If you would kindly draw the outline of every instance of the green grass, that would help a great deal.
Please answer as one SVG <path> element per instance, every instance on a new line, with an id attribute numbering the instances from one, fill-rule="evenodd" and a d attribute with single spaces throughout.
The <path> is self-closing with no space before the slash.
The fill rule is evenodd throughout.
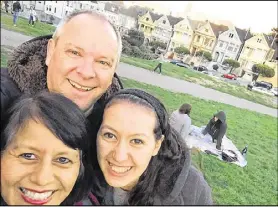
<path id="1" fill-rule="evenodd" d="M 248 154 L 247 156 L 248 164 L 244 169 L 233 164 L 225 163 L 212 156 L 201 153 L 193 153 L 192 158 L 194 163 L 203 173 L 207 181 L 212 188 L 214 202 L 218 205 L 278 205 L 277 195 L 278 191 L 277 182 L 277 119 L 270 116 L 261 114 L 247 110 L 238 108 L 228 105 L 212 101 L 208 101 L 184 94 L 178 93 L 173 93 L 164 89 L 146 84 L 127 79 L 122 78 L 125 88 L 139 88 L 151 93 L 160 99 L 165 105 L 170 114 L 175 109 L 185 102 L 189 103 L 193 106 L 191 116 L 192 120 L 192 124 L 199 126 L 207 124 L 208 121 L 215 112 L 223 109 L 227 115 L 228 128 L 227 135 L 240 150 L 248 143 Z"/>
<path id="2" fill-rule="evenodd" d="M 6 47 L 1 46 L 1 67 L 6 67 L 7 63 L 7 59 L 9 55 L 10 52 L 5 48 Z"/>
<path id="3" fill-rule="evenodd" d="M 52 34 L 55 30 L 55 27 L 46 23 L 36 22 L 34 27 L 28 25 L 28 20 L 24 18 L 20 17 L 18 18 L 17 25 L 15 28 L 13 25 L 13 16 L 10 14 L 4 13 L 2 10 L 1 12 L 1 27 L 3 27 L 5 29 L 10 30 L 21 33 L 25 35 L 32 36 L 36 37 L 37 36 Z"/>
<path id="4" fill-rule="evenodd" d="M 263 94 L 253 91 L 249 91 L 246 87 L 235 85 L 219 80 L 198 72 L 188 69 L 174 65 L 170 63 L 162 63 L 162 74 L 165 75 L 176 78 L 195 83 L 210 88 L 241 98 L 273 108 L 278 108 L 277 103 L 276 105 L 274 101 L 275 97 Z M 121 57 L 121 62 L 122 62 L 139 67 L 149 70 L 153 70 L 157 66 L 158 62 L 157 60 L 145 60 L 140 58 L 130 57 Z"/>

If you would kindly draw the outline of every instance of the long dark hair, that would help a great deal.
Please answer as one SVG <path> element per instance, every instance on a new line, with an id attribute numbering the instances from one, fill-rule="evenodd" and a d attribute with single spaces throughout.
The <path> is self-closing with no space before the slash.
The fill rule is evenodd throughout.
<path id="1" fill-rule="evenodd" d="M 171 128 L 168 120 L 168 114 L 163 104 L 155 97 L 141 90 L 135 89 L 124 89 L 111 96 L 106 102 L 105 109 L 117 102 L 122 101 L 127 101 L 131 103 L 146 107 L 152 110 L 156 115 L 156 125 L 154 129 L 154 134 L 157 141 L 164 135 L 164 139 L 157 155 L 151 158 L 151 160 L 145 172 L 141 175 L 137 184 L 129 193 L 128 205 L 155 205 L 154 198 L 158 196 L 162 199 L 166 198 L 171 192 L 181 171 L 184 166 L 185 159 L 191 159 L 185 156 L 185 148 L 187 147 L 177 132 Z"/>
<path id="2" fill-rule="evenodd" d="M 80 156 L 81 162 L 79 174 L 75 184 L 70 194 L 60 205 L 72 205 L 76 202 L 81 200 L 89 193 L 89 180 L 92 175 L 90 171 L 91 167 L 88 161 L 87 153 L 88 149 L 88 138 L 86 122 L 86 118 L 82 111 L 78 107 L 77 105 L 67 98 L 57 93 L 50 93 L 45 91 L 33 96 L 29 95 L 24 95 L 16 101 L 4 115 L 1 115 L 1 155 L 14 138 L 16 133 L 25 126 L 29 119 L 43 124 L 59 139 L 67 146 L 73 149 L 78 149 L 81 151 Z M 1 197 L 2 202 L 4 202 L 2 196 Z"/>

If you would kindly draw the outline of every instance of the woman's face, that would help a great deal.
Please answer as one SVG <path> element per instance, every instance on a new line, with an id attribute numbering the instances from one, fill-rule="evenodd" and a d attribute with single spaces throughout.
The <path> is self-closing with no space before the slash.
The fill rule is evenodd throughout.
<path id="1" fill-rule="evenodd" d="M 107 108 L 104 112 L 103 121 L 97 136 L 97 148 L 98 162 L 107 182 L 110 186 L 124 188 L 122 189 L 129 190 L 135 186 L 141 176 L 148 166 L 151 158 L 157 154 L 160 148 L 162 140 L 156 141 L 154 134 L 154 130 L 156 122 L 156 118 L 154 113 L 151 110 L 141 106 L 124 101 L 119 101 Z"/>
<path id="2" fill-rule="evenodd" d="M 30 120 L 26 126 L 18 132 L 1 156 L 1 194 L 3 198 L 8 205 L 60 205 L 70 193 L 77 179 L 79 173 L 80 163 L 79 151 L 68 147 L 61 141 L 53 135 L 51 131 L 46 128 L 43 124 Z"/>

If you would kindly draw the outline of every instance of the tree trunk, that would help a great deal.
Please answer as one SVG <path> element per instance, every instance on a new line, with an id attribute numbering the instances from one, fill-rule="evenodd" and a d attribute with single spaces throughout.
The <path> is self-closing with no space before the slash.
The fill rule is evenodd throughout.
<path id="1" fill-rule="evenodd" d="M 232 66 L 229 73 L 231 74 L 233 70 L 233 68 Z"/>

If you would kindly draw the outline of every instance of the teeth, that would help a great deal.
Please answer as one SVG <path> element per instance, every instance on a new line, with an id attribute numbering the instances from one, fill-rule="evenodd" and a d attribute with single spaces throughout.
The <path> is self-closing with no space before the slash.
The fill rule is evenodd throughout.
<path id="1" fill-rule="evenodd" d="M 121 167 L 115 166 L 110 163 L 108 164 L 112 167 L 110 168 L 117 173 L 124 173 L 130 170 L 132 168 L 130 167 Z"/>
<path id="2" fill-rule="evenodd" d="M 53 192 L 54 191 L 50 191 L 42 193 L 37 193 L 27 190 L 23 188 L 20 188 L 20 189 L 24 194 L 26 196 L 30 198 L 30 199 L 37 200 L 44 200 L 51 196 Z"/>
<path id="3" fill-rule="evenodd" d="M 74 87 L 78 89 L 80 89 L 88 91 L 92 90 L 94 88 L 82 86 L 69 80 L 70 84 Z"/>

